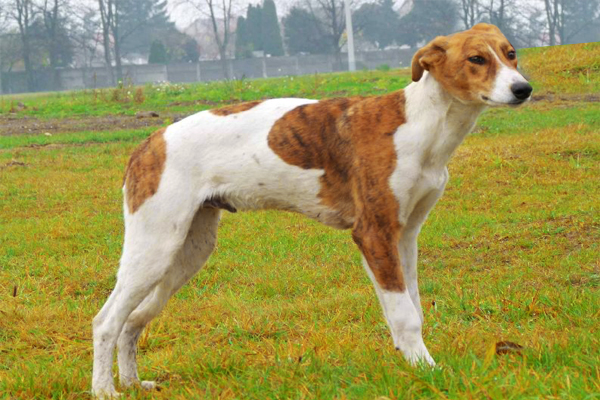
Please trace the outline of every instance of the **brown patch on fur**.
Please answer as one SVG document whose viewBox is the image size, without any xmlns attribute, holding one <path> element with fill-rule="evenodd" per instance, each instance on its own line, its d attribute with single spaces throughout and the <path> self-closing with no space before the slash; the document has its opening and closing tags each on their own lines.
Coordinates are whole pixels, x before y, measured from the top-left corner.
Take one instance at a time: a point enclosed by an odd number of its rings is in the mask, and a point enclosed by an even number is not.
<svg viewBox="0 0 600 400">
<path fill-rule="evenodd" d="M 261 101 L 254 101 L 250 102 L 246 102 L 227 106 L 215 109 L 211 109 L 210 112 L 216 115 L 221 116 L 226 116 L 250 110 L 263 102 Z"/>
<path fill-rule="evenodd" d="M 164 139 L 165 127 L 155 132 L 134 150 L 130 158 L 126 171 L 124 179 L 128 209 L 131 214 L 135 213 L 143 203 L 157 192 L 166 159 L 166 143 Z"/>
<path fill-rule="evenodd" d="M 401 228 L 398 218 L 398 204 L 388 182 L 396 164 L 393 136 L 398 127 L 406 122 L 404 111 L 404 93 L 399 91 L 384 96 L 365 98 L 358 97 L 331 99 L 298 107 L 287 113 L 275 123 L 269 134 L 268 141 L 270 148 L 286 162 L 307 169 L 323 169 L 326 173 L 320 178 L 321 184 L 319 195 L 323 204 L 337 211 L 342 217 L 354 220 L 352 236 L 365 257 L 379 284 L 386 290 L 403 291 L 405 287 L 397 245 L 400 238 Z"/>
<path fill-rule="evenodd" d="M 353 105 L 363 100 L 362 96 L 351 98 L 336 98 L 321 101 L 317 103 L 300 106 L 287 113 L 275 123 L 268 136 L 268 144 L 285 162 L 306 169 L 325 169 L 325 174 L 320 178 L 321 184 L 321 190 L 319 196 L 324 204 L 337 210 L 343 217 L 350 218 L 354 217 L 354 206 L 352 198 L 352 190 L 349 184 L 352 165 L 353 152 L 350 140 L 347 133 L 342 134 L 338 130 L 339 119 Z"/>
</svg>

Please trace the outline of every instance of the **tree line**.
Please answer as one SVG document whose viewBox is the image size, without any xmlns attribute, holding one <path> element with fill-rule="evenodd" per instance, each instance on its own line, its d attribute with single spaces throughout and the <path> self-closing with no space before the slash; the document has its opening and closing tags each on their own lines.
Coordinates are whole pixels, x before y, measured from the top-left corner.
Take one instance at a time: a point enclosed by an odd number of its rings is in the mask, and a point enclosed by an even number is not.
<svg viewBox="0 0 600 400">
<path fill-rule="evenodd" d="M 383 49 L 393 46 L 418 46 L 438 36 L 469 28 L 479 22 L 485 22 L 497 25 L 517 48 L 600 41 L 600 0 L 406 0 L 400 8 L 394 0 L 375 0 L 371 1 L 354 1 L 352 14 L 355 39 L 361 49 Z M 288 54 L 311 53 L 339 53 L 345 44 L 344 0 L 303 0 L 294 5 L 282 19 L 283 41 Z M 253 31 L 249 17 L 243 29 Z M 236 48 L 236 55 L 248 54 Z"/>
<path fill-rule="evenodd" d="M 32 92 L 36 86 L 34 70 L 49 69 L 56 72 L 60 68 L 76 66 L 88 67 L 97 64 L 99 59 L 103 59 L 110 81 L 114 84 L 123 78 L 123 60 L 148 59 L 155 62 L 180 61 L 197 61 L 199 56 L 197 43 L 190 37 L 179 32 L 169 18 L 166 0 L 93 0 L 89 2 L 76 2 L 68 0 L 0 0 L 0 71 L 9 72 L 21 66 L 25 72 L 27 87 Z M 54 79 L 58 79 L 58 73 L 54 73 Z"/>
<path fill-rule="evenodd" d="M 123 79 L 123 62 L 146 62 L 157 63 L 197 61 L 203 49 L 196 39 L 181 32 L 176 28 L 168 11 L 167 0 L 92 0 L 85 2 L 70 0 L 0 0 L 0 71 L 25 70 L 28 89 L 35 90 L 35 69 L 55 70 L 65 67 L 97 65 L 101 59 L 113 84 Z M 404 0 L 350 0 L 354 29 L 355 47 L 362 50 L 407 46 L 414 48 L 437 36 L 468 28 L 479 22 L 488 22 L 499 26 L 516 48 L 596 41 L 600 41 L 600 0 Z M 248 5 L 246 0 L 170 0 L 175 9 L 206 23 L 207 30 L 200 34 L 217 48 L 224 72 L 228 78 L 227 59 L 310 54 L 334 54 L 339 61 L 346 44 L 344 0 L 298 0 L 286 9 L 285 15 L 278 14 L 275 0 L 264 0 Z"/>
</svg>

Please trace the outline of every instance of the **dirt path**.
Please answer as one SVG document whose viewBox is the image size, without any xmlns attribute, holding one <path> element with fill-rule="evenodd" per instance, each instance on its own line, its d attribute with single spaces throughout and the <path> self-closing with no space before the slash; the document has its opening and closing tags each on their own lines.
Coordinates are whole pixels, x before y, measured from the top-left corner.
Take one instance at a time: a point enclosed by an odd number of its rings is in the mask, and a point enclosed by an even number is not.
<svg viewBox="0 0 600 400">
<path fill-rule="evenodd" d="M 186 114 L 160 114 L 149 112 L 140 112 L 137 116 L 117 115 L 112 115 L 88 117 L 55 119 L 40 119 L 33 117 L 20 117 L 13 115 L 0 115 L 0 136 L 18 135 L 25 134 L 43 134 L 48 133 L 52 134 L 59 133 L 87 131 L 103 131 L 133 129 L 164 125 L 169 120 L 173 122 L 178 120 L 186 116 Z"/>
<path fill-rule="evenodd" d="M 555 101 L 578 102 L 590 102 L 594 103 L 596 102 L 600 102 L 600 95 L 590 94 L 568 94 L 560 95 L 550 94 L 536 95 L 534 94 L 531 99 L 532 102 L 546 101 L 551 102 Z"/>
</svg>

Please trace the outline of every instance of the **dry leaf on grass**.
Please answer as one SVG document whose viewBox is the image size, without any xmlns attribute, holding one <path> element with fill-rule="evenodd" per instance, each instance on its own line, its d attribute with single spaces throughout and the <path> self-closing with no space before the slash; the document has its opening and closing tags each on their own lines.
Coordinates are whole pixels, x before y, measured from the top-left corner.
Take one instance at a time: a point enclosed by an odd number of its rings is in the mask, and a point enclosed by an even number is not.
<svg viewBox="0 0 600 400">
<path fill-rule="evenodd" d="M 519 344 L 508 341 L 501 341 L 496 343 L 495 347 L 495 351 L 497 355 L 507 354 L 512 353 L 518 353 L 520 354 L 523 348 L 523 346 L 519 345 Z"/>
</svg>

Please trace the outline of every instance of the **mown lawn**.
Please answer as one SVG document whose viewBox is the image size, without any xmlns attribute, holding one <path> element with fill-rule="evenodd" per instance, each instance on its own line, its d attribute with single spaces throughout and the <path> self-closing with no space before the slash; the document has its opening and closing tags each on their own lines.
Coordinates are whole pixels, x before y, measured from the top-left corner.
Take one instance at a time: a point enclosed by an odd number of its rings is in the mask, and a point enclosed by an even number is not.
<svg viewBox="0 0 600 400">
<path fill-rule="evenodd" d="M 600 399 L 600 338 L 598 333 L 600 269 L 600 103 L 594 99 L 599 90 L 600 46 L 592 44 L 529 50 L 520 55 L 541 99 L 519 109 L 490 109 L 450 163 L 451 178 L 446 192 L 425 225 L 420 240 L 420 284 L 425 315 L 424 338 L 440 369 L 410 368 L 395 351 L 375 295 L 348 232 L 332 230 L 294 214 L 275 212 L 223 214 L 218 248 L 203 271 L 178 293 L 142 337 L 139 361 L 141 377 L 160 381 L 161 392 L 125 391 L 127 398 L 189 399 Z M 131 151 L 152 128 L 0 137 L 0 399 L 88 399 L 91 382 L 91 320 L 112 289 L 122 243 L 121 186 L 124 166 Z M 99 93 L 84 92 L 3 98 L 0 103 L 3 114 L 20 101 L 27 106 L 12 116 L 59 118 L 75 113 L 94 115 L 179 108 L 184 113 L 234 101 L 281 96 L 326 96 L 381 93 L 402 87 L 410 80 L 407 70 L 392 70 L 186 86 L 179 88 L 181 99 L 144 86 L 144 101 L 113 99 L 111 89 L 106 89 L 102 103 Z M 496 356 L 495 343 L 506 340 L 522 345 L 523 351 Z"/>
</svg>

